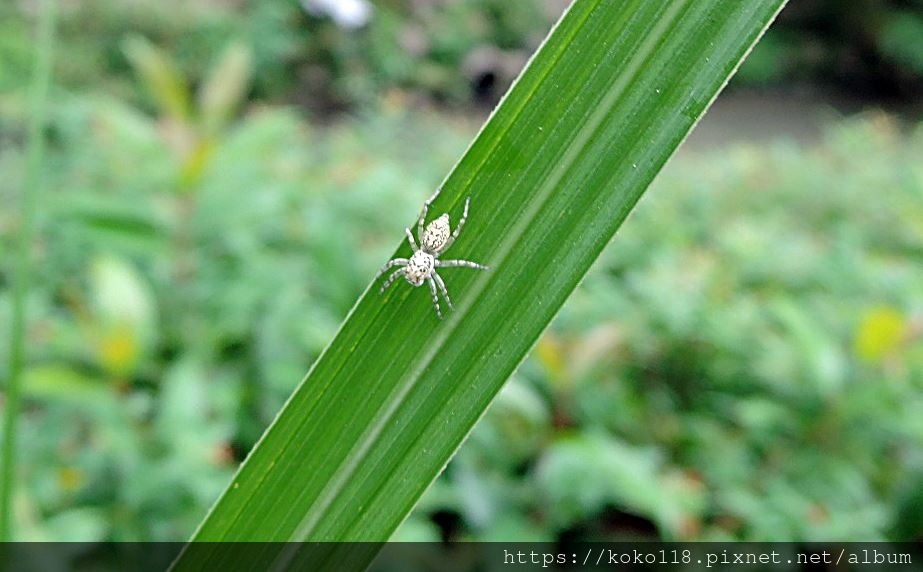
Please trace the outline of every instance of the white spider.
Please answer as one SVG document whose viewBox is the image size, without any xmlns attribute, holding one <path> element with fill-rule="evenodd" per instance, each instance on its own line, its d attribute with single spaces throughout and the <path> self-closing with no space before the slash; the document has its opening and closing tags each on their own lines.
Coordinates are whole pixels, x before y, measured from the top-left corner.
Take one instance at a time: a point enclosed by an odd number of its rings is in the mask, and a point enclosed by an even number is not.
<svg viewBox="0 0 923 572">
<path fill-rule="evenodd" d="M 463 214 L 455 230 L 451 233 L 449 216 L 446 212 L 431 222 L 424 228 L 425 219 L 429 206 L 439 193 L 439 190 L 425 202 L 418 221 L 417 235 L 420 242 L 419 248 L 409 227 L 404 230 L 414 252 L 410 259 L 402 258 L 392 259 L 381 268 L 375 277 L 375 281 L 387 270 L 395 266 L 401 267 L 390 275 L 379 290 L 381 294 L 401 275 L 412 285 L 418 287 L 428 280 L 437 316 L 442 319 L 437 292 L 437 284 L 450 309 L 455 310 L 443 281 L 435 269 L 439 267 L 467 267 L 485 270 L 489 267 L 466 260 L 441 260 L 437 258 L 450 247 L 458 236 L 467 218 L 470 197 L 466 198 Z"/>
</svg>

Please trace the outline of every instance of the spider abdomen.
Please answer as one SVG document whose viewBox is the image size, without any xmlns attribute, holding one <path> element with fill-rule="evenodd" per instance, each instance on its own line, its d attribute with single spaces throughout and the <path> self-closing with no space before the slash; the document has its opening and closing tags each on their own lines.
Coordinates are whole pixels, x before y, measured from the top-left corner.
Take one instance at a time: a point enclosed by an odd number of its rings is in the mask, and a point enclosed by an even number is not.
<svg viewBox="0 0 923 572">
<path fill-rule="evenodd" d="M 428 225 L 426 227 L 421 238 L 422 248 L 429 253 L 436 254 L 445 246 L 448 241 L 450 234 L 450 223 L 448 214 L 443 214 Z"/>
</svg>

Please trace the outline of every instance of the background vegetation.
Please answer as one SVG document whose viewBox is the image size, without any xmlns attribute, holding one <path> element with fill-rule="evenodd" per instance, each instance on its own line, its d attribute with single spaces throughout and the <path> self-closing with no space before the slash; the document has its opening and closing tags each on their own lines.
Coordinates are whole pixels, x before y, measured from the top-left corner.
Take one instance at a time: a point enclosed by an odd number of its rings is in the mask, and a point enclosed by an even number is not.
<svg viewBox="0 0 923 572">
<path fill-rule="evenodd" d="M 391 88 L 458 105 L 474 100 L 491 105 L 501 96 L 569 0 L 382 0 L 371 5 L 367 0 L 306 0 L 220 1 L 192 3 L 176 0 L 125 2 L 118 0 L 90 0 L 62 5 L 61 40 L 68 56 L 57 63 L 58 84 L 75 89 L 101 89 L 124 96 L 135 94 L 122 48 L 127 34 L 137 34 L 169 49 L 178 67 L 195 78 L 202 77 L 219 46 L 238 40 L 252 47 L 255 63 L 254 94 L 260 99 L 295 101 L 318 113 L 353 105 L 372 104 Z M 780 85 L 786 82 L 824 83 L 866 96 L 908 99 L 923 87 L 923 0 L 792 0 L 736 76 L 735 85 Z M 30 61 L 30 10 L 27 3 L 7 2 L 0 9 L 0 90 L 21 85 L 28 76 Z"/>
<path fill-rule="evenodd" d="M 186 539 L 388 254 L 401 228 L 472 139 L 481 118 L 457 112 L 500 95 L 561 8 L 561 2 L 381 2 L 359 29 L 322 13 L 319 2 L 220 3 L 122 2 L 99 0 L 64 7 L 61 54 L 56 76 L 34 288 L 29 292 L 29 359 L 16 512 L 18 540 L 173 540 Z M 821 540 L 920 539 L 923 530 L 923 228 L 923 130 L 871 113 L 829 129 L 821 143 L 809 148 L 796 141 L 683 153 L 670 165 L 457 456 L 397 534 L 401 539 L 595 539 L 640 536 L 672 539 Z M 880 96 L 920 93 L 923 15 L 919 2 L 794 2 L 742 72 L 741 83 L 762 84 L 790 79 L 862 82 Z M 27 4 L 0 4 L 0 205 L 14 205 L 21 189 L 32 17 Z M 7 326 L 15 210 L 0 208 L 0 331 Z M 874 23 L 857 39 L 851 18 Z"/>
</svg>

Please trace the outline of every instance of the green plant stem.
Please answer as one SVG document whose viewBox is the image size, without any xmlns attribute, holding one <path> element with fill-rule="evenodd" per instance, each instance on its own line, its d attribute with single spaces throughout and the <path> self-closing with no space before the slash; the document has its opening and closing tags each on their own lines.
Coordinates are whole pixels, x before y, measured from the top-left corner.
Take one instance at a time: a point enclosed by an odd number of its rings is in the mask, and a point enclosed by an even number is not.
<svg viewBox="0 0 923 572">
<path fill-rule="evenodd" d="M 20 201 L 20 229 L 18 243 L 15 254 L 15 275 L 13 283 L 8 380 L 5 393 L 2 452 L 2 477 L 0 481 L 0 541 L 12 541 L 12 498 L 16 474 L 16 442 L 21 395 L 22 376 L 25 357 L 26 299 L 30 285 L 31 264 L 30 251 L 34 240 L 38 199 L 45 146 L 44 129 L 46 121 L 46 106 L 51 77 L 55 38 L 56 0 L 43 0 L 39 17 L 37 41 L 35 47 L 35 61 L 30 96 L 32 106 L 28 135 L 27 161 L 25 179 Z"/>
</svg>

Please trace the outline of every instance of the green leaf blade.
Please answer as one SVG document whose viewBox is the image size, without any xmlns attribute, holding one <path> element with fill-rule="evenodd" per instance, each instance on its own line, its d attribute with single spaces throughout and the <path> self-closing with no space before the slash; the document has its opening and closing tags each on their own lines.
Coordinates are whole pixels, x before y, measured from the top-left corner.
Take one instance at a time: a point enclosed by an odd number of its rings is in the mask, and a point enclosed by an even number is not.
<svg viewBox="0 0 923 572">
<path fill-rule="evenodd" d="M 414 289 L 401 281 L 380 297 L 377 283 L 367 291 L 193 538 L 198 541 L 386 541 L 450 458 L 623 221 L 639 198 L 785 1 L 777 0 L 730 3 L 719 0 L 625 1 L 577 0 L 444 184 L 428 219 L 447 211 L 456 222 L 466 196 L 471 195 L 470 217 L 458 240 L 442 259 L 464 258 L 492 266 L 485 272 L 463 268 L 441 270 L 457 309 L 440 322 L 435 317 L 427 288 Z M 218 554 L 196 549 L 179 558 L 178 567 L 197 565 Z M 405 241 L 395 256 L 410 256 Z M 415 214 L 408 213 L 408 226 L 415 228 Z"/>
</svg>

